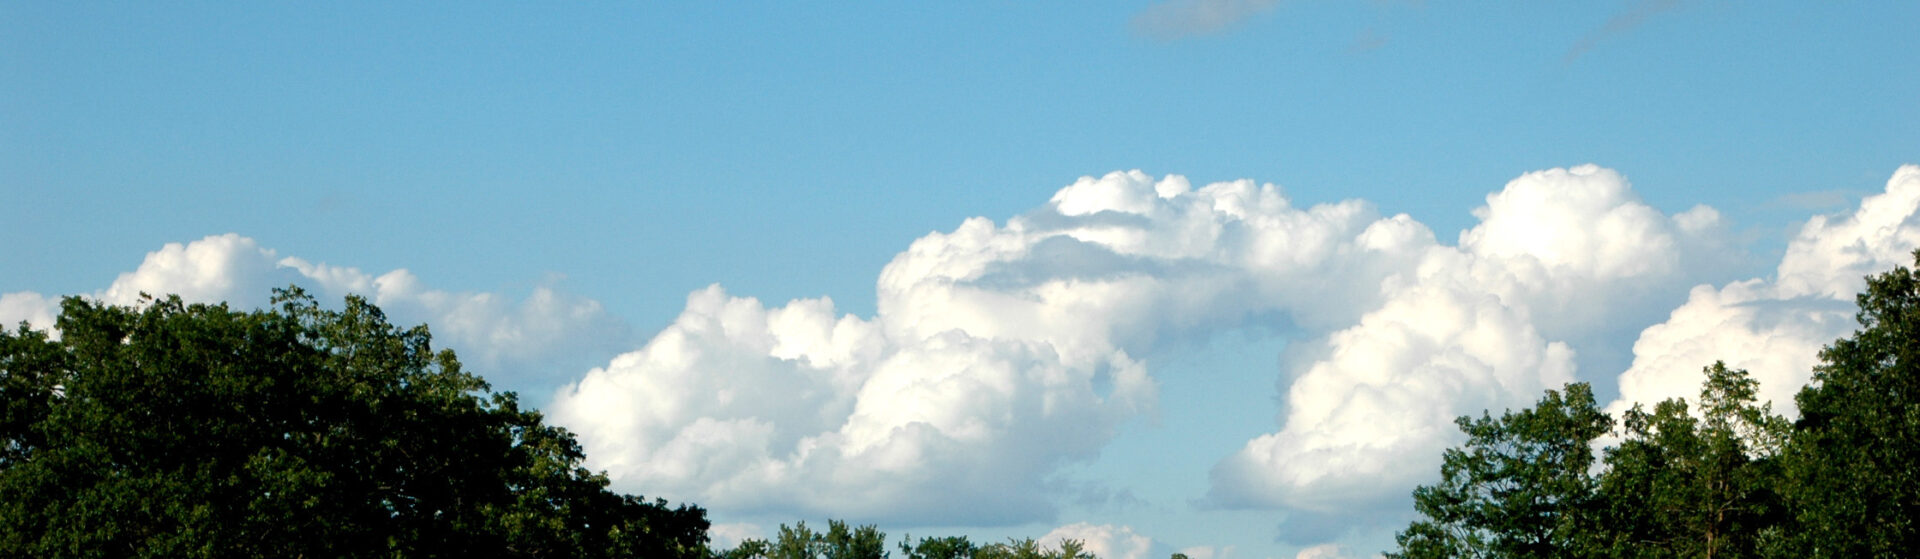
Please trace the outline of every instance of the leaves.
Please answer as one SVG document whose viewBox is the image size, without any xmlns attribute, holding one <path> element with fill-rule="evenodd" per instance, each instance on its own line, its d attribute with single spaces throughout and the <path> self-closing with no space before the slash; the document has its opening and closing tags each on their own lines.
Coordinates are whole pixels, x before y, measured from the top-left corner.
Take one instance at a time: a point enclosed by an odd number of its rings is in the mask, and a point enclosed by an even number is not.
<svg viewBox="0 0 1920 559">
<path fill-rule="evenodd" d="M 271 311 L 239 312 L 222 305 L 185 305 L 179 298 L 149 299 L 139 308 L 104 306 L 74 297 L 63 302 L 59 341 L 25 329 L 0 335 L 0 389 L 6 393 L 0 436 L 0 556 L 322 556 L 693 557 L 705 554 L 705 511 L 611 493 L 604 477 L 581 468 L 583 453 L 569 432 L 543 424 L 539 413 L 521 409 L 513 393 L 492 394 L 483 380 L 464 371 L 452 352 L 434 351 L 426 327 L 394 328 L 376 306 L 350 296 L 341 310 L 327 310 L 294 288 L 277 293 Z"/>
<path fill-rule="evenodd" d="M 1574 382 L 1560 391 L 1549 391 L 1534 408 L 1505 414 L 1497 419 L 1484 415 L 1478 420 L 1462 417 L 1456 422 L 1470 438 L 1464 450 L 1452 449 L 1445 454 L 1440 485 L 1418 487 L 1414 494 L 1416 509 L 1426 517 L 1396 537 L 1401 549 L 1389 557 L 1553 557 L 1578 555 L 1578 535 L 1591 514 L 1595 482 L 1586 474 L 1594 459 L 1588 443 L 1611 428 L 1611 419 L 1598 409 L 1588 385 Z"/>
<path fill-rule="evenodd" d="M 1920 544 L 1920 527 L 1914 518 L 1920 514 L 1920 280 L 1911 269 L 1902 267 L 1867 279 L 1867 290 L 1858 296 L 1860 330 L 1849 338 L 1838 340 L 1824 350 L 1811 382 L 1796 398 L 1803 415 L 1794 428 L 1790 451 L 1789 491 L 1796 514 L 1790 542 L 1795 553 L 1813 556 L 1892 557 L 1908 555 Z"/>
<path fill-rule="evenodd" d="M 1719 362 L 1707 367 L 1697 409 L 1681 398 L 1658 403 L 1651 412 L 1638 405 L 1622 414 L 1619 445 L 1607 449 L 1603 468 L 1588 474 L 1583 449 L 1610 419 L 1594 410 L 1584 386 L 1568 385 L 1566 398 L 1551 391 L 1533 410 L 1458 422 L 1470 437 L 1466 447 L 1446 451 L 1441 483 L 1415 490 L 1416 507 L 1423 516 L 1399 535 L 1395 557 L 1611 556 L 1622 557 L 1903 557 L 1920 546 L 1920 372 L 1920 277 L 1905 266 L 1867 279 L 1867 290 L 1858 297 L 1860 330 L 1823 350 L 1811 383 L 1796 397 L 1802 417 L 1791 425 L 1771 411 L 1771 403 L 1756 402 L 1757 381 Z"/>
</svg>

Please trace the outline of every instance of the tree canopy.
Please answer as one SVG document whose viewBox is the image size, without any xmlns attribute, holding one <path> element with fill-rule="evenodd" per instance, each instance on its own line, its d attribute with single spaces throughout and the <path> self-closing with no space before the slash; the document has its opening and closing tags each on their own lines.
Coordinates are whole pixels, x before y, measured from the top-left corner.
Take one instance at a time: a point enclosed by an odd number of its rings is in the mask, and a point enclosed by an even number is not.
<svg viewBox="0 0 1920 559">
<path fill-rule="evenodd" d="M 885 547 L 885 534 L 872 525 L 853 527 L 842 521 L 830 519 L 828 532 L 812 531 L 803 521 L 793 526 L 781 525 L 777 537 L 771 540 L 748 539 L 735 548 L 717 555 L 723 559 L 882 559 L 890 556 Z M 1031 538 L 998 543 L 979 545 L 962 536 L 920 538 L 917 542 L 909 534 L 897 545 L 903 559 L 1099 559 L 1086 551 L 1083 541 L 1068 539 L 1049 549 Z"/>
<path fill-rule="evenodd" d="M 25 326 L 0 337 L 0 557 L 697 557 L 705 554 L 707 521 L 703 509 L 610 492 L 606 478 L 582 468 L 583 453 L 571 435 L 463 369 L 453 352 L 433 350 L 426 327 L 396 328 L 365 299 L 349 296 L 342 310 L 326 310 L 298 288 L 278 291 L 269 310 L 237 311 L 222 305 L 185 304 L 177 297 L 147 300 L 137 307 L 108 306 L 73 297 L 64 300 L 55 336 Z"/>
<path fill-rule="evenodd" d="M 1568 385 L 1563 393 L 1551 391 L 1532 409 L 1459 422 L 1469 437 L 1465 447 L 1445 453 L 1441 482 L 1414 492 L 1420 518 L 1397 536 L 1396 557 L 1903 557 L 1920 548 L 1920 327 L 1920 281 L 1908 267 L 1867 278 L 1867 290 L 1858 297 L 1860 331 L 1823 349 L 1811 381 L 1796 397 L 1802 418 L 1790 424 L 1756 399 L 1757 383 L 1746 372 L 1715 363 L 1707 368 L 1697 404 L 1679 398 L 1624 412 L 1599 468 L 1590 468 L 1593 447 L 1614 421 L 1596 408 L 1585 385 Z"/>
</svg>

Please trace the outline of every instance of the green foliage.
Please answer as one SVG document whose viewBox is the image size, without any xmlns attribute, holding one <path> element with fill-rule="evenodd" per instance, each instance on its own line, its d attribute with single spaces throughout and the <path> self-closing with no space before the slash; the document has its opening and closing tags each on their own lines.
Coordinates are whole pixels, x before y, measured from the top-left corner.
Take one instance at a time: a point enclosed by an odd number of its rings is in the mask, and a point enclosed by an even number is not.
<svg viewBox="0 0 1920 559">
<path fill-rule="evenodd" d="M 1797 396 L 1802 418 L 1790 426 L 1765 403 L 1756 404 L 1757 381 L 1719 362 L 1707 368 L 1696 414 L 1684 399 L 1661 402 L 1650 412 L 1637 406 L 1622 415 L 1620 444 L 1608 450 L 1598 475 L 1584 475 L 1578 445 L 1585 445 L 1608 420 L 1570 387 L 1564 400 L 1551 391 L 1536 409 L 1494 420 L 1459 420 L 1471 438 L 1464 450 L 1448 450 L 1440 484 L 1416 490 L 1416 506 L 1424 517 L 1399 535 L 1395 557 L 1611 556 L 1616 557 L 1905 557 L 1920 547 L 1920 390 L 1920 277 L 1905 267 L 1867 278 L 1867 290 L 1858 297 L 1860 330 L 1824 349 L 1810 385 Z"/>
<path fill-rule="evenodd" d="M 1811 383 L 1796 396 L 1802 415 L 1795 427 L 1789 451 L 1789 492 L 1795 515 L 1789 552 L 1805 557 L 1902 557 L 1920 550 L 1920 545 L 1920 419 L 1920 282 L 1911 269 L 1903 267 L 1868 279 L 1866 291 L 1858 296 L 1860 330 L 1852 337 L 1839 340 L 1823 350 Z"/>
<path fill-rule="evenodd" d="M 148 301 L 139 308 L 105 306 L 77 298 L 64 300 L 57 340 L 24 326 L 0 338 L 0 557 L 693 557 L 705 554 L 705 511 L 609 492 L 606 478 L 581 468 L 583 453 L 572 436 L 465 371 L 451 351 L 432 351 L 426 328 L 396 329 L 373 304 L 351 296 L 341 311 L 325 310 L 296 288 L 276 293 L 273 310 L 241 313 L 220 305 L 184 305 L 177 297 Z"/>
<path fill-rule="evenodd" d="M 1703 404 L 1700 419 L 1690 415 L 1685 400 L 1669 400 L 1658 404 L 1650 415 L 1637 406 L 1623 415 L 1624 441 L 1608 452 L 1600 493 L 1605 506 L 1605 520 L 1595 532 L 1596 547 L 1618 557 L 1745 557 L 1759 555 L 1768 539 L 1778 536 L 1777 526 L 1784 509 L 1776 490 L 1782 474 L 1778 456 L 1789 429 L 1785 419 L 1771 414 L 1770 405 L 1754 405 L 1757 383 L 1743 370 L 1729 370 L 1721 362 L 1707 368 L 1700 399 Z"/>
<path fill-rule="evenodd" d="M 872 525 L 866 525 L 855 528 L 842 521 L 830 519 L 828 532 L 814 532 L 802 521 L 793 526 L 781 525 L 778 537 L 772 541 L 753 539 L 746 540 L 733 550 L 720 554 L 723 558 L 738 559 L 880 559 L 887 556 L 885 549 L 885 535 Z"/>
<path fill-rule="evenodd" d="M 964 536 L 933 538 L 924 538 L 911 545 L 913 538 L 909 535 L 898 545 L 904 559 L 972 559 L 978 548 Z"/>
<path fill-rule="evenodd" d="M 880 559 L 888 556 L 884 549 L 885 534 L 870 525 L 853 528 L 838 520 L 829 520 L 829 529 L 825 534 L 813 531 L 802 521 L 793 526 L 781 525 L 778 536 L 772 540 L 748 539 L 735 548 L 715 555 L 725 559 Z M 1094 555 L 1085 552 L 1084 541 L 1064 540 L 1054 549 L 1044 548 L 1031 538 L 985 545 L 976 545 L 964 536 L 914 539 L 908 535 L 897 545 L 903 559 L 1099 559 Z"/>
<path fill-rule="evenodd" d="M 1446 451 L 1439 485 L 1419 487 L 1414 493 L 1416 508 L 1425 516 L 1396 537 L 1400 549 L 1388 557 L 1580 557 L 1579 535 L 1591 520 L 1596 483 L 1587 473 L 1594 459 L 1589 442 L 1610 430 L 1613 421 L 1598 409 L 1589 387 L 1583 383 L 1568 384 L 1563 392 L 1550 390 L 1534 408 L 1476 420 L 1463 416 L 1457 422 L 1470 438 L 1464 448 Z"/>
</svg>

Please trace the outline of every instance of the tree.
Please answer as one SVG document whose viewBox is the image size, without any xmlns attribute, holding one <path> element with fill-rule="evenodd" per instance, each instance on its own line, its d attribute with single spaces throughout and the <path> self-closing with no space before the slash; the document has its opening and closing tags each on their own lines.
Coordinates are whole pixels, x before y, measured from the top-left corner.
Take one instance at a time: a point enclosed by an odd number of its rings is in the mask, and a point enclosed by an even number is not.
<svg viewBox="0 0 1920 559">
<path fill-rule="evenodd" d="M 802 521 L 791 527 L 782 524 L 773 540 L 747 539 L 731 550 L 715 554 L 721 559 L 880 559 L 887 556 L 884 547 L 885 535 L 870 525 L 853 528 L 841 521 L 830 519 L 827 533 L 814 532 Z M 1031 538 L 1010 540 L 1004 543 L 977 545 L 964 536 L 922 538 L 917 541 L 909 535 L 897 545 L 903 559 L 1099 559 L 1095 555 L 1086 553 L 1084 542 L 1077 540 L 1062 540 L 1055 549 L 1047 549 Z"/>
<path fill-rule="evenodd" d="M 904 559 L 972 559 L 978 548 L 964 536 L 956 536 L 920 539 L 917 544 L 910 544 L 913 540 L 909 534 L 898 546 Z"/>
<path fill-rule="evenodd" d="M 1445 451 L 1440 484 L 1420 487 L 1414 493 L 1416 508 L 1424 517 L 1396 536 L 1399 549 L 1387 556 L 1401 558 L 1460 557 L 1571 557 L 1583 554 L 1581 536 L 1592 521 L 1596 483 L 1587 473 L 1594 459 L 1589 443 L 1612 427 L 1612 420 L 1598 409 L 1588 384 L 1567 384 L 1562 392 L 1549 390 L 1535 407 L 1493 418 L 1483 413 L 1482 418 L 1460 417 L 1456 422 L 1469 438 L 1465 448 Z"/>
<path fill-rule="evenodd" d="M 1797 513 L 1789 553 L 1810 557 L 1894 557 L 1911 555 L 1920 543 L 1920 439 L 1920 280 L 1910 268 L 1902 267 L 1867 279 L 1866 291 L 1857 296 L 1859 330 L 1851 337 L 1838 340 L 1823 350 L 1811 383 L 1796 396 L 1801 411 L 1788 452 L 1792 503 Z M 1916 266 L 1920 266 L 1920 251 L 1914 252 Z"/>
<path fill-rule="evenodd" d="M 1607 555 L 1623 557 L 1738 557 L 1758 555 L 1769 538 L 1776 537 L 1784 508 L 1775 490 L 1782 480 L 1777 458 L 1789 429 L 1784 419 L 1771 413 L 1771 404 L 1755 404 L 1757 384 L 1744 370 L 1729 370 L 1720 362 L 1705 369 L 1706 378 L 1701 391 L 1701 418 L 1693 417 L 1684 398 L 1663 401 L 1649 414 L 1637 405 L 1622 417 L 1623 442 L 1607 451 L 1607 468 L 1600 480 L 1600 496 L 1606 510 L 1595 535 Z"/>
<path fill-rule="evenodd" d="M 755 539 L 746 540 L 733 550 L 721 555 L 734 559 L 881 559 L 885 557 L 885 534 L 872 525 L 865 525 L 855 528 L 841 520 L 829 520 L 829 530 L 824 533 L 812 531 L 803 520 L 790 527 L 782 523 L 777 538 L 771 541 Z"/>
<path fill-rule="evenodd" d="M 145 300 L 138 308 L 103 305 L 75 297 L 63 300 L 57 339 L 24 325 L 0 337 L 0 557 L 696 557 L 706 554 L 704 510 L 610 492 L 606 478 L 582 468 L 583 453 L 571 434 L 520 408 L 513 393 L 493 393 L 481 379 L 464 371 L 453 352 L 432 350 L 426 327 L 394 328 L 377 307 L 350 295 L 341 311 L 326 310 L 297 288 L 277 291 L 270 310 L 239 312 L 222 305 L 186 305 L 177 297 Z"/>
</svg>

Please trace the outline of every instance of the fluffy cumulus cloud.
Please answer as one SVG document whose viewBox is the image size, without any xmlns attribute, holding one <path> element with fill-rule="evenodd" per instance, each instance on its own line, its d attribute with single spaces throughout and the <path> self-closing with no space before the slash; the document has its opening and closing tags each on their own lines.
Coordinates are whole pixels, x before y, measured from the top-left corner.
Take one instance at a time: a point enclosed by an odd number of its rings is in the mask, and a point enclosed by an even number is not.
<svg viewBox="0 0 1920 559">
<path fill-rule="evenodd" d="M 1239 180 L 1196 187 L 1180 176 L 1155 178 L 1136 171 L 1084 178 L 1058 191 L 1046 205 L 1001 224 L 981 217 L 917 240 L 879 276 L 876 317 L 839 315 L 829 300 L 799 300 L 776 306 L 728 294 L 717 286 L 693 294 L 678 320 L 639 350 L 618 357 L 561 392 L 549 412 L 580 435 L 594 462 L 623 486 L 731 510 L 797 512 L 895 521 L 1012 522 L 1046 518 L 1051 509 L 1049 477 L 1061 463 L 1093 456 L 1127 419 L 1154 410 L 1157 388 L 1143 361 L 1164 345 L 1256 324 L 1309 334 L 1287 375 L 1281 430 L 1255 439 L 1216 468 L 1211 501 L 1220 506 L 1333 510 L 1400 494 L 1436 469 L 1440 449 L 1455 441 L 1452 416 L 1527 403 L 1574 377 L 1577 352 L 1566 342 L 1634 311 L 1607 302 L 1689 284 L 1686 262 L 1698 261 L 1719 218 L 1709 207 L 1668 216 L 1640 202 L 1622 176 L 1605 168 L 1586 166 L 1527 174 L 1489 197 L 1479 225 L 1450 247 L 1407 215 L 1382 216 L 1362 200 L 1297 208 L 1278 187 Z"/>
<path fill-rule="evenodd" d="M 1383 216 L 1363 200 L 1296 207 L 1279 187 L 1242 180 L 1195 186 L 1182 177 L 1123 172 L 1079 179 L 1030 212 L 1001 222 L 979 217 L 913 241 L 877 277 L 875 316 L 845 315 L 826 297 L 770 304 L 714 286 L 693 292 L 674 323 L 623 355 L 626 328 L 593 301 L 542 288 L 523 298 L 432 289 L 404 269 L 377 275 L 281 255 L 237 234 L 167 245 L 91 297 L 128 304 L 144 291 L 257 306 L 272 286 L 300 283 L 328 295 L 363 293 L 403 322 L 424 322 L 471 361 L 511 370 L 589 371 L 563 386 L 544 409 L 579 435 L 594 468 L 607 470 L 620 489 L 693 502 L 743 515 L 824 516 L 907 525 L 1011 524 L 1049 519 L 1075 484 L 1060 477 L 1064 464 L 1092 458 L 1132 420 L 1157 413 L 1159 385 L 1148 364 L 1170 347 L 1234 331 L 1283 332 L 1290 340 L 1276 379 L 1282 402 L 1274 428 L 1221 459 L 1211 472 L 1210 507 L 1285 509 L 1305 527 L 1400 504 L 1411 487 L 1434 476 L 1442 449 L 1459 443 L 1452 417 L 1532 404 L 1544 390 L 1578 378 L 1604 383 L 1624 368 L 1614 408 L 1694 393 L 1701 367 L 1718 358 L 1754 371 L 1778 406 L 1804 383 L 1818 347 L 1852 329 L 1850 300 L 1865 276 L 1907 262 L 1920 242 L 1920 167 L 1905 167 L 1853 213 L 1812 219 L 1793 240 L 1772 277 L 1721 283 L 1727 251 L 1718 212 L 1703 206 L 1669 215 L 1642 202 L 1620 173 L 1591 165 L 1523 174 L 1488 196 L 1475 225 L 1449 244 L 1407 215 Z M 0 321 L 51 325 L 56 298 L 23 292 L 0 295 Z M 1128 557 L 1144 540 L 1129 529 L 1076 524 L 1048 535 L 1105 542 L 1108 557 Z M 1614 364 L 1590 356 L 1638 336 Z"/>
<path fill-rule="evenodd" d="M 1145 559 L 1151 556 L 1152 539 L 1137 533 L 1130 526 L 1096 525 L 1085 523 L 1076 523 L 1058 527 L 1036 540 L 1043 547 L 1056 549 L 1063 540 L 1076 540 L 1084 544 L 1086 552 L 1103 559 Z"/>
<path fill-rule="evenodd" d="M 1751 279 L 1718 286 L 1702 285 L 1693 288 L 1686 303 L 1673 310 L 1667 320 L 1646 329 L 1635 343 L 1633 365 L 1619 378 L 1621 398 L 1609 407 L 1616 413 L 1637 402 L 1647 404 L 1678 397 L 1696 399 L 1704 366 L 1717 360 L 1750 371 L 1761 384 L 1760 397 L 1791 417 L 1796 412 L 1792 396 L 1810 379 L 1819 349 L 1856 329 L 1854 296 L 1865 287 L 1864 277 L 1913 263 L 1912 251 L 1920 245 L 1920 165 L 1901 167 L 1887 183 L 1884 192 L 1865 198 L 1852 213 L 1814 217 L 1792 238 L 1772 279 Z"/>
<path fill-rule="evenodd" d="M 1403 496 L 1412 485 L 1436 472 L 1441 451 L 1460 439 L 1450 420 L 1457 416 L 1530 404 L 1542 391 L 1576 379 L 1576 354 L 1563 339 L 1605 328 L 1632 313 L 1617 302 L 1630 301 L 1689 276 L 1681 265 L 1712 244 L 1700 236 L 1716 229 L 1717 213 L 1703 207 L 1669 217 L 1641 202 L 1618 173 L 1591 165 L 1526 174 L 1487 198 L 1487 205 L 1474 212 L 1482 223 L 1462 234 L 1456 247 L 1427 243 L 1415 246 L 1408 267 L 1379 279 L 1381 300 L 1355 322 L 1320 340 L 1318 357 L 1303 367 L 1287 389 L 1281 430 L 1255 438 L 1213 470 L 1212 502 L 1228 507 L 1276 507 L 1327 513 L 1351 510 Z"/>
<path fill-rule="evenodd" d="M 707 532 L 713 549 L 732 549 L 748 539 L 760 539 L 766 537 L 759 525 L 748 523 L 714 523 L 709 527 Z"/>
<path fill-rule="evenodd" d="M 31 291 L 0 294 L 0 324 L 10 329 L 24 322 L 31 328 L 44 331 L 52 330 L 58 309 L 58 301 Z"/>
<path fill-rule="evenodd" d="M 252 238 L 225 233 L 186 243 L 170 243 L 147 255 L 135 270 L 119 275 L 107 288 L 85 295 L 109 304 L 138 305 L 142 295 L 176 294 L 186 301 L 201 303 L 226 302 L 246 309 L 266 305 L 272 288 L 297 284 L 330 298 L 359 293 L 381 307 L 399 324 L 428 323 L 438 343 L 458 351 L 467 363 L 492 379 L 533 386 L 552 383 L 557 376 L 576 374 L 591 363 L 584 361 L 572 368 L 553 365 L 583 355 L 611 355 L 628 340 L 626 324 L 608 315 L 599 303 L 541 286 L 521 301 L 485 292 L 458 293 L 428 288 L 404 268 L 376 276 L 351 268 L 317 264 L 295 257 L 281 257 Z M 58 310 L 58 298 L 30 292 L 0 294 L 0 321 L 11 325 L 24 319 L 36 328 L 49 329 Z"/>
</svg>

